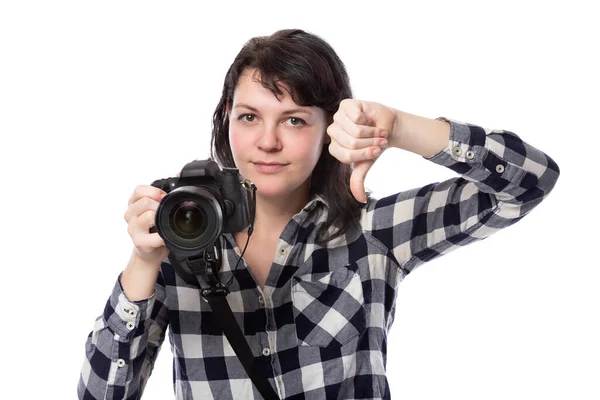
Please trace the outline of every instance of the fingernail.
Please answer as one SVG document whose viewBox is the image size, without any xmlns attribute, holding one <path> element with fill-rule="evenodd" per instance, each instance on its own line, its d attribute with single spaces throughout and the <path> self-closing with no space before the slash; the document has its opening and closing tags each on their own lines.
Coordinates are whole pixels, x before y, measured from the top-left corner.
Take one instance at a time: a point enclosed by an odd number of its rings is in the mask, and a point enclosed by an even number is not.
<svg viewBox="0 0 600 400">
<path fill-rule="evenodd" d="M 388 137 L 388 132 L 384 131 L 385 132 L 381 132 L 380 135 L 382 137 Z"/>
<path fill-rule="evenodd" d="M 388 147 L 388 142 L 389 141 L 385 140 L 381 142 L 380 146 L 383 150 L 384 149 Z"/>
<path fill-rule="evenodd" d="M 375 156 L 379 156 L 380 155 L 382 150 L 380 149 L 382 148 L 377 148 L 373 151 L 373 155 Z"/>
</svg>

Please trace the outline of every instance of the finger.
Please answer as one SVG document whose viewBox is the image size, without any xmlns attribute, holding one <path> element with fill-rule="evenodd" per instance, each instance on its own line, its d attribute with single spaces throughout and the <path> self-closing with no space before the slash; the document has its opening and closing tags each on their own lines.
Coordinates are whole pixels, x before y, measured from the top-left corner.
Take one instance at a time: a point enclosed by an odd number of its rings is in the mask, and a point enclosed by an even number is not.
<svg viewBox="0 0 600 400">
<path fill-rule="evenodd" d="M 375 161 L 371 160 L 369 161 L 364 161 L 356 163 L 350 178 L 350 188 L 351 192 L 357 201 L 362 203 L 366 203 L 367 199 L 366 194 L 364 187 L 364 183 L 366 178 L 367 173 Z"/>
<path fill-rule="evenodd" d="M 130 236 L 135 237 L 140 235 L 144 235 L 148 234 L 151 227 L 155 226 L 156 211 L 152 210 L 147 210 L 138 217 L 134 217 L 128 225 L 128 229 Z"/>
<path fill-rule="evenodd" d="M 372 120 L 367 116 L 363 109 L 363 105 L 361 101 L 354 99 L 345 99 L 340 104 L 345 116 L 354 123 L 358 125 L 362 125 L 369 126 L 374 125 Z"/>
<path fill-rule="evenodd" d="M 378 137 L 363 138 L 359 138 L 349 135 L 343 130 L 339 124 L 335 123 L 327 127 L 327 133 L 331 138 L 337 142 L 343 147 L 354 150 L 368 147 L 373 146 L 382 147 L 386 147 L 388 142 L 386 138 Z"/>
<path fill-rule="evenodd" d="M 336 142 L 332 141 L 329 146 L 329 150 L 330 154 L 343 163 L 350 163 L 355 162 L 372 160 L 378 157 L 381 153 L 381 148 L 376 146 L 372 146 L 365 148 L 356 150 L 352 150 L 345 148 L 341 146 Z"/>
<path fill-rule="evenodd" d="M 144 251 L 149 252 L 155 249 L 165 245 L 164 240 L 160 237 L 158 233 L 145 234 L 137 236 L 132 238 L 134 246 Z"/>
<path fill-rule="evenodd" d="M 125 219 L 128 223 L 131 218 L 137 218 L 141 216 L 145 212 L 149 210 L 156 211 L 160 203 L 149 197 L 144 197 L 137 200 L 133 205 L 129 206 L 125 214 Z"/>
<path fill-rule="evenodd" d="M 370 138 L 380 136 L 381 130 L 380 128 L 359 124 L 356 123 L 352 120 L 346 115 L 344 113 L 334 116 L 334 125 L 335 123 L 339 124 L 343 131 L 352 136 L 358 138 Z"/>
<path fill-rule="evenodd" d="M 143 197 L 149 197 L 154 199 L 159 202 L 163 196 L 166 195 L 166 192 L 158 188 L 154 187 L 150 185 L 138 185 L 135 189 L 128 202 L 129 205 L 134 204 L 138 200 Z"/>
</svg>

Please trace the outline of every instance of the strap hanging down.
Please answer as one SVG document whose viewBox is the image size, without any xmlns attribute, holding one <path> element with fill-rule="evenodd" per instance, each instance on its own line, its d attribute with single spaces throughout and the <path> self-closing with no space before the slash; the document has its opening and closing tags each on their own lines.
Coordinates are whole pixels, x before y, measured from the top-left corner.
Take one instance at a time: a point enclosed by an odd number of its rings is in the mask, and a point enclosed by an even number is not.
<svg viewBox="0 0 600 400">
<path fill-rule="evenodd" d="M 214 287 L 202 289 L 202 296 L 207 299 L 215 317 L 236 354 L 240 360 L 246 372 L 257 389 L 266 400 L 279 400 L 278 396 L 270 384 L 266 376 L 261 374 L 259 369 L 254 367 L 255 360 L 251 350 L 230 308 L 226 298 L 228 292 L 227 288 L 222 286 L 218 287 Z"/>
</svg>

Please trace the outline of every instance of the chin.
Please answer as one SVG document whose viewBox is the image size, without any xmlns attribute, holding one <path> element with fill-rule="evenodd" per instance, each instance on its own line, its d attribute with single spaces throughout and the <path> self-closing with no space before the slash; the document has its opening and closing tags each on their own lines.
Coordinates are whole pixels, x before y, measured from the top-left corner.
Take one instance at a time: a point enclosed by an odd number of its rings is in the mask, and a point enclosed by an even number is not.
<svg viewBox="0 0 600 400">
<path fill-rule="evenodd" d="M 265 177 L 257 177 L 255 182 L 253 181 L 257 187 L 257 195 L 264 197 L 276 197 L 289 196 L 297 192 L 301 185 L 300 183 L 296 184 L 290 181 L 286 181 Z"/>
</svg>

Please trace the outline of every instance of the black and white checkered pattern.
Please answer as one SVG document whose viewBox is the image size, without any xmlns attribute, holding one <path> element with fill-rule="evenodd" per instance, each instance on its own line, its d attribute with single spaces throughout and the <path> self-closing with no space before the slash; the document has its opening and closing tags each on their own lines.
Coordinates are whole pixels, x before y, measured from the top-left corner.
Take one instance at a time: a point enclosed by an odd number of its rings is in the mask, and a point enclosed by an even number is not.
<svg viewBox="0 0 600 400">
<path fill-rule="evenodd" d="M 552 159 L 511 132 L 499 130 L 490 131 L 478 126 L 441 118 L 451 123 L 449 147 L 427 160 L 453 169 L 459 177 L 371 201 L 363 211 L 360 231 L 352 231 L 323 247 L 315 244 L 316 229 L 326 220 L 328 208 L 324 200 L 316 196 L 288 224 L 281 235 L 272 267 L 262 291 L 247 267 L 238 270 L 232 284 L 228 302 L 262 370 L 282 399 L 390 399 L 389 386 L 385 375 L 387 334 L 393 321 L 398 285 L 408 273 L 421 264 L 477 240 L 481 240 L 521 219 L 550 193 L 559 176 L 559 168 Z M 168 328 L 174 362 L 174 390 L 177 399 L 261 399 L 215 320 L 208 304 L 201 298 L 197 289 L 180 279 L 166 259 L 161 268 L 154 295 L 145 301 L 128 302 L 118 281 L 86 344 L 86 354 L 78 388 L 80 399 L 136 399 L 140 397 Z M 233 236 L 222 236 L 223 253 L 222 282 L 228 281 L 239 255 Z"/>
</svg>

